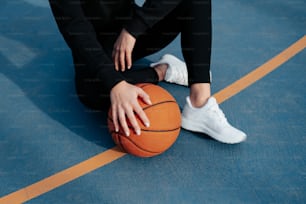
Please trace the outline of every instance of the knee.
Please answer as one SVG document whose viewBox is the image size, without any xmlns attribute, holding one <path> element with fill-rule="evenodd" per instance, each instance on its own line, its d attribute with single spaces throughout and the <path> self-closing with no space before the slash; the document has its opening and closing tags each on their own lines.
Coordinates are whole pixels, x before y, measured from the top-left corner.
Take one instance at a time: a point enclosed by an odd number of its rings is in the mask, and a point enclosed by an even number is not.
<svg viewBox="0 0 306 204">
<path fill-rule="evenodd" d="M 190 10 L 190 8 L 192 12 L 197 11 L 207 12 L 206 11 L 202 9 L 206 8 L 210 8 L 211 6 L 211 0 L 183 0 L 182 3 L 184 6 L 182 7 L 186 10 Z"/>
<path fill-rule="evenodd" d="M 82 104 L 91 109 L 98 110 L 106 110 L 108 109 L 110 105 L 110 101 L 109 94 L 104 90 L 102 85 L 101 82 L 93 79 L 80 77 L 75 77 L 75 84 L 77 95 Z"/>
</svg>

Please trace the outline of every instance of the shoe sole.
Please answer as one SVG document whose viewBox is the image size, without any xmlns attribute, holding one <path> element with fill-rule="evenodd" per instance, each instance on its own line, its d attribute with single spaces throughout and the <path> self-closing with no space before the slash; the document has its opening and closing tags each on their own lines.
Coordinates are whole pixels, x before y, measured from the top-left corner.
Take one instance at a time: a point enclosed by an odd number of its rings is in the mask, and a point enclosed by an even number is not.
<svg viewBox="0 0 306 204">
<path fill-rule="evenodd" d="M 208 129 L 203 129 L 203 127 L 202 126 L 200 130 L 200 128 L 196 127 L 194 122 L 191 123 L 190 120 L 188 120 L 183 117 L 182 118 L 182 125 L 181 125 L 183 129 L 195 132 L 207 134 L 210 137 L 222 143 L 229 144 L 237 144 L 242 142 L 246 140 L 246 135 L 242 136 L 244 137 L 233 139 L 225 138 L 221 138 L 217 136 L 218 134 L 212 130 Z M 193 127 L 191 128 L 186 128 L 188 127 Z"/>
</svg>

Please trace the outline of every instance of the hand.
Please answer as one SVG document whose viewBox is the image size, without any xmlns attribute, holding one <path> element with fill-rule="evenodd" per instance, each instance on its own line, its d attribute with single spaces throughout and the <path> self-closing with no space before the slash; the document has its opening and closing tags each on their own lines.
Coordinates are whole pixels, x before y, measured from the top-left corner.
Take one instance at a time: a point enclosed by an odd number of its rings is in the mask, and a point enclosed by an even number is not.
<svg viewBox="0 0 306 204">
<path fill-rule="evenodd" d="M 130 69 L 132 65 L 132 53 L 136 40 L 129 32 L 124 29 L 122 29 L 122 30 L 114 45 L 113 51 L 112 55 L 115 67 L 115 68 L 118 72 L 120 68 L 122 70 L 120 71 L 125 71 L 127 65 L 128 70 L 129 69 Z"/>
<path fill-rule="evenodd" d="M 149 127 L 149 121 L 141 106 L 139 105 L 138 100 L 138 96 L 146 103 L 150 105 L 151 103 L 148 95 L 140 88 L 130 84 L 124 81 L 122 81 L 113 87 L 110 94 L 111 101 L 112 115 L 114 127 L 116 132 L 120 131 L 119 130 L 119 122 L 125 133 L 128 137 L 130 134 L 129 127 L 128 127 L 126 119 L 128 119 L 133 128 L 137 135 L 141 134 L 140 128 L 135 116 L 135 112 L 137 114 L 145 126 Z"/>
</svg>

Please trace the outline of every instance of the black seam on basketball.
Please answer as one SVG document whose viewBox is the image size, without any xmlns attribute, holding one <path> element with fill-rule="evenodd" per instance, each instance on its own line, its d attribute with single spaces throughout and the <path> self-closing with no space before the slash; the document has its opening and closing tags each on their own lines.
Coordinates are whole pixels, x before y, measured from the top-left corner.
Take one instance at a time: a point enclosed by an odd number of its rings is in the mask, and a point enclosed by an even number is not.
<svg viewBox="0 0 306 204">
<path fill-rule="evenodd" d="M 142 109 L 145 110 L 146 110 L 157 105 L 158 105 L 166 103 L 176 103 L 177 105 L 176 101 L 172 100 L 168 100 L 170 101 L 164 101 L 160 102 L 150 105 L 147 106 Z M 112 121 L 114 120 L 110 119 L 110 116 L 109 115 L 108 118 Z"/>
<path fill-rule="evenodd" d="M 170 132 L 175 131 L 180 129 L 180 127 L 179 127 L 177 128 L 176 128 L 168 130 L 151 130 L 141 129 L 141 131 L 148 132 Z"/>
<path fill-rule="evenodd" d="M 175 131 L 181 128 L 179 127 L 172 129 L 157 130 L 153 130 L 149 129 L 151 130 L 144 129 L 140 129 L 141 131 L 150 132 L 170 132 Z M 129 126 L 128 127 L 129 129 L 133 129 L 133 127 Z"/>
<path fill-rule="evenodd" d="M 132 141 L 129 137 L 125 136 L 124 137 L 126 137 L 126 139 L 127 139 L 132 143 L 138 148 L 143 151 L 150 153 L 155 153 L 153 154 L 159 153 L 161 152 L 156 152 L 148 150 L 145 149 L 141 147 L 135 143 L 134 144 L 133 139 Z M 119 138 L 122 137 L 123 137 L 123 136 L 120 136 L 119 134 Z M 119 139 L 120 141 L 121 143 L 121 139 Z"/>
<path fill-rule="evenodd" d="M 176 101 L 172 100 L 168 100 L 170 101 L 164 101 L 160 102 L 150 105 L 147 106 L 142 109 L 145 110 L 155 106 L 158 105 L 165 103 L 176 103 Z"/>
<path fill-rule="evenodd" d="M 170 132 L 175 131 L 180 129 L 180 127 L 178 127 L 173 129 L 159 130 L 153 130 L 141 129 L 141 131 L 148 132 Z M 129 129 L 133 129 L 133 127 L 129 126 L 128 127 Z M 112 122 L 114 121 L 110 118 L 107 119 L 110 120 Z M 112 131 L 112 133 L 114 132 L 116 131 Z"/>
<path fill-rule="evenodd" d="M 151 83 L 144 83 L 140 86 L 141 85 L 136 85 L 140 88 L 143 88 L 147 86 L 152 85 Z"/>
<path fill-rule="evenodd" d="M 119 141 L 120 146 L 123 150 L 123 151 L 127 152 L 127 151 L 122 144 L 122 142 L 121 137 L 123 136 L 119 136 L 121 135 L 117 133 L 117 138 Z"/>
<path fill-rule="evenodd" d="M 112 131 L 111 130 L 111 134 L 115 134 L 116 139 L 118 142 L 118 144 L 117 144 L 123 151 L 127 152 L 123 145 L 122 145 L 121 141 L 121 137 L 119 133 L 120 132 Z"/>
<path fill-rule="evenodd" d="M 126 137 L 126 139 L 127 139 L 132 143 L 138 148 L 149 153 L 158 153 L 160 152 L 155 152 L 148 150 L 145 149 L 139 146 L 132 141 L 129 137 L 124 135 L 120 135 L 120 134 L 114 131 L 110 132 L 113 133 L 115 133 L 117 137 L 117 138 L 119 141 L 119 145 L 126 153 L 127 151 L 124 147 L 121 142 L 122 142 L 121 137 Z"/>
<path fill-rule="evenodd" d="M 177 102 L 173 100 L 168 100 L 170 101 L 164 101 L 160 102 L 150 105 L 147 106 L 142 109 L 145 110 L 146 110 L 157 105 L 163 104 L 166 103 L 176 103 L 177 105 Z M 112 122 L 113 120 L 109 118 L 112 117 L 108 115 L 108 117 Z"/>
</svg>

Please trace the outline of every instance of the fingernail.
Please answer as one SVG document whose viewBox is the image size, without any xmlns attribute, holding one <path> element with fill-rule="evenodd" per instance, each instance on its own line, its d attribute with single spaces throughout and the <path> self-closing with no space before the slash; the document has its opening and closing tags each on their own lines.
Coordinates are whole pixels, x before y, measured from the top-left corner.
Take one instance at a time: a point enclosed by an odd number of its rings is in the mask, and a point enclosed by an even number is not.
<svg viewBox="0 0 306 204">
<path fill-rule="evenodd" d="M 146 122 L 145 125 L 146 127 L 150 127 L 150 123 L 148 122 Z"/>
<path fill-rule="evenodd" d="M 115 132 L 119 132 L 119 129 L 117 128 L 116 127 Z"/>
<path fill-rule="evenodd" d="M 130 134 L 127 130 L 126 135 L 127 136 L 131 135 Z"/>
<path fill-rule="evenodd" d="M 138 130 L 140 129 L 136 130 L 136 134 L 139 135 L 141 134 L 140 130 Z"/>
</svg>

